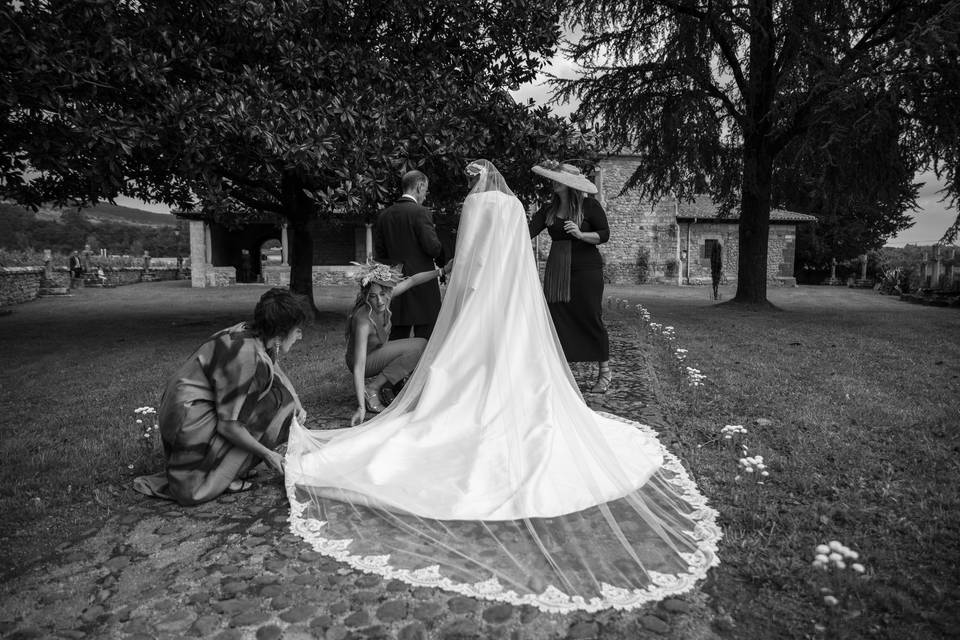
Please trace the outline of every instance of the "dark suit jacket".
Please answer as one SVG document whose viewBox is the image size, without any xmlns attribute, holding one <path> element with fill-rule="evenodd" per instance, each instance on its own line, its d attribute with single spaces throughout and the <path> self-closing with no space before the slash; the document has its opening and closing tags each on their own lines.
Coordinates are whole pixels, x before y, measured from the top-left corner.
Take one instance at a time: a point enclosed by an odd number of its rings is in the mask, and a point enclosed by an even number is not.
<svg viewBox="0 0 960 640">
<path fill-rule="evenodd" d="M 402 264 L 404 276 L 408 277 L 414 274 L 435 268 L 435 259 L 441 258 L 442 246 L 435 229 L 430 211 L 426 208 L 409 199 L 403 198 L 381 212 L 374 226 L 374 256 L 377 261 L 392 265 Z M 392 324 L 401 325 L 434 324 L 437 318 L 441 303 L 439 286 L 434 280 L 411 289 L 391 302 Z"/>
</svg>

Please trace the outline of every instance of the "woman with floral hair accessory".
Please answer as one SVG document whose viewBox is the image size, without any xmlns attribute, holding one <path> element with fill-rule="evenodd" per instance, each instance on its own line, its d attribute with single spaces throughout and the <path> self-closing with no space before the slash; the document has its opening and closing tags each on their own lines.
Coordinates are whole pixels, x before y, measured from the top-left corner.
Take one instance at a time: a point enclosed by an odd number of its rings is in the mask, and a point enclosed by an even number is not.
<svg viewBox="0 0 960 640">
<path fill-rule="evenodd" d="M 359 424 L 365 419 L 367 411 L 378 414 L 385 409 L 381 399 L 381 391 L 387 383 L 392 386 L 407 378 L 416 366 L 427 342 L 424 338 L 389 339 L 391 327 L 390 303 L 392 298 L 402 294 L 411 288 L 431 281 L 451 271 L 452 261 L 442 268 L 421 272 L 404 279 L 400 269 L 370 260 L 365 264 L 353 263 L 360 268 L 355 276 L 361 287 L 347 321 L 346 332 L 347 345 L 345 359 L 347 367 L 352 371 L 358 406 L 351 419 L 351 426 Z"/>
<path fill-rule="evenodd" d="M 598 378 L 589 393 L 606 393 L 612 379 L 609 358 L 609 337 L 602 318 L 603 280 L 603 262 L 597 246 L 609 240 L 609 226 L 603 209 L 597 200 L 585 195 L 597 193 L 597 187 L 574 166 L 553 161 L 546 161 L 533 167 L 533 172 L 551 181 L 552 199 L 535 213 L 529 223 L 530 236 L 535 237 L 546 228 L 552 241 L 544 275 L 544 291 L 553 322 L 568 362 L 594 361 L 598 363 Z"/>
</svg>

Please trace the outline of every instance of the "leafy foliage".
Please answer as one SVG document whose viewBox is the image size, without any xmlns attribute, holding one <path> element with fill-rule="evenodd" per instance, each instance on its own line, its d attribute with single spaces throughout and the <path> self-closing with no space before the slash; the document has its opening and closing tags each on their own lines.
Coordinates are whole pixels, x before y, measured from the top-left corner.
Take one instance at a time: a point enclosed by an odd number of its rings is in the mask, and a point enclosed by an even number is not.
<svg viewBox="0 0 960 640">
<path fill-rule="evenodd" d="M 54 196 L 92 199 L 126 193 L 202 211 L 205 216 L 234 223 L 266 211 L 283 217 L 291 227 L 292 289 L 310 294 L 312 243 L 307 222 L 314 215 L 369 218 L 397 193 L 400 174 L 419 167 L 431 175 L 435 204 L 451 207 L 465 190 L 461 172 L 465 160 L 485 155 L 500 163 L 521 194 L 530 192 L 529 167 L 541 157 L 574 147 L 580 156 L 586 140 L 561 119 L 512 101 L 504 89 L 532 79 L 559 39 L 559 10 L 556 1 L 480 0 L 452 3 L 441 0 L 333 0 L 138 2 L 135 7 L 93 0 L 68 0 L 62 3 L 26 3 L 6 35 L 13 37 L 6 87 L 25 84 L 28 94 L 6 99 L 6 116 L 19 124 L 24 135 L 0 141 L 16 160 L 4 175 L 4 191 L 22 202 L 39 202 Z M 28 184 L 16 181 L 28 164 L 42 175 Z M 77 63 L 66 65 L 67 51 L 76 52 Z M 65 96 L 50 88 L 72 86 Z"/>
<path fill-rule="evenodd" d="M 706 192 L 725 208 L 740 207 L 739 302 L 765 302 L 767 238 L 770 206 L 805 209 L 833 223 L 829 245 L 860 244 L 861 251 L 907 224 L 903 213 L 914 204 L 916 189 L 912 182 L 915 173 L 931 164 L 954 199 L 960 192 L 960 118 L 955 107 L 960 87 L 960 1 L 842 0 L 831 1 L 733 0 L 588 0 L 571 5 L 570 18 L 584 33 L 568 50 L 586 71 L 578 80 L 557 80 L 558 98 L 580 97 L 579 119 L 602 123 L 602 143 L 613 149 L 627 148 L 644 160 L 626 185 L 653 199 L 672 193 L 685 200 Z"/>
</svg>

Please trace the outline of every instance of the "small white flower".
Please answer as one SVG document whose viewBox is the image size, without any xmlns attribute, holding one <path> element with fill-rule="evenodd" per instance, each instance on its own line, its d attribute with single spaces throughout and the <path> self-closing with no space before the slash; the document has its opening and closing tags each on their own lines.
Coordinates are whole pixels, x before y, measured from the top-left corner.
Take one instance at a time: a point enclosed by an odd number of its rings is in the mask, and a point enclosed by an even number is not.
<svg viewBox="0 0 960 640">
<path fill-rule="evenodd" d="M 843 558 L 842 555 L 836 552 L 832 552 L 828 556 L 831 562 L 837 563 L 841 562 Z"/>
<path fill-rule="evenodd" d="M 134 469 L 134 465 L 133 464 L 129 464 L 128 467 L 129 470 L 133 470 Z"/>
<path fill-rule="evenodd" d="M 839 541 L 833 540 L 828 543 L 828 547 L 829 546 L 831 550 L 839 552 L 843 547 L 843 546 Z"/>
<path fill-rule="evenodd" d="M 835 606 L 839 604 L 837 598 L 831 595 L 824 596 L 824 603 L 829 606 Z"/>
<path fill-rule="evenodd" d="M 763 470 L 760 475 L 764 477 L 768 477 L 769 476 L 769 472 L 765 470 Z"/>
<path fill-rule="evenodd" d="M 837 561 L 835 564 L 838 569 L 842 570 L 846 568 L 846 564 L 845 562 L 841 560 L 842 561 Z"/>
<path fill-rule="evenodd" d="M 830 548 L 826 545 L 825 544 L 821 544 L 816 547 L 816 550 L 817 554 L 825 555 L 829 553 L 830 552 Z"/>
<path fill-rule="evenodd" d="M 851 565 L 852 570 L 853 570 L 858 573 L 864 573 L 865 571 L 865 567 L 861 564 L 859 563 L 855 563 Z"/>
<path fill-rule="evenodd" d="M 135 420 L 136 424 L 141 424 L 144 422 L 140 419 Z"/>
</svg>

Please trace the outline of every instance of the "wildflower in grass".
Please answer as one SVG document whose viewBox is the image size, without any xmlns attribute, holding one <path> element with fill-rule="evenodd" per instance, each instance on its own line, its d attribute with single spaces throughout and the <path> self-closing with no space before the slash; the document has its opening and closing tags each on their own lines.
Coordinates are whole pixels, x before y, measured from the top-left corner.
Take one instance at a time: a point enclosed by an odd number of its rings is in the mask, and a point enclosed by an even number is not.
<svg viewBox="0 0 960 640">
<path fill-rule="evenodd" d="M 162 447 L 159 436 L 159 425 L 157 419 L 157 413 L 156 409 L 150 406 L 143 406 L 134 410 L 135 415 L 139 417 L 135 421 L 135 423 L 141 431 L 140 436 L 141 441 L 147 446 L 152 448 L 157 451 L 160 451 Z M 144 424 L 145 419 L 149 422 Z"/>
<path fill-rule="evenodd" d="M 675 338 L 675 331 L 674 327 L 670 326 L 664 326 L 662 332 L 662 334 L 665 339 L 672 342 Z"/>
<path fill-rule="evenodd" d="M 703 385 L 704 381 L 706 380 L 706 376 L 700 372 L 700 370 L 687 366 L 686 371 L 689 385 L 696 388 Z"/>
<path fill-rule="evenodd" d="M 859 559 L 859 553 L 835 540 L 825 544 L 818 545 L 815 549 L 815 555 L 812 563 L 814 567 L 826 571 L 834 568 L 840 570 L 847 569 L 847 561 L 854 561 Z M 859 563 L 852 563 L 851 568 L 855 573 L 865 573 L 865 567 Z"/>
<path fill-rule="evenodd" d="M 763 456 L 758 455 L 756 456 L 739 458 L 738 462 L 744 472 L 749 473 L 757 472 L 757 474 L 766 470 L 766 466 L 763 460 Z"/>
<path fill-rule="evenodd" d="M 747 429 L 741 425 L 725 425 L 721 430 L 721 434 L 725 440 L 731 440 L 738 435 L 747 435 Z M 744 450 L 746 450 L 746 446 L 743 446 Z"/>
<path fill-rule="evenodd" d="M 837 634 L 847 618 L 855 617 L 861 614 L 862 603 L 859 599 L 854 584 L 865 571 L 863 565 L 853 561 L 859 559 L 859 553 L 836 540 L 827 543 L 818 545 L 814 549 L 814 557 L 812 564 L 819 575 L 824 575 L 830 586 L 822 586 L 819 591 L 828 614 L 826 631 L 831 629 Z"/>
<path fill-rule="evenodd" d="M 680 348 L 676 348 L 674 353 L 677 360 L 681 363 L 686 359 L 688 351 L 687 349 Z"/>
</svg>

